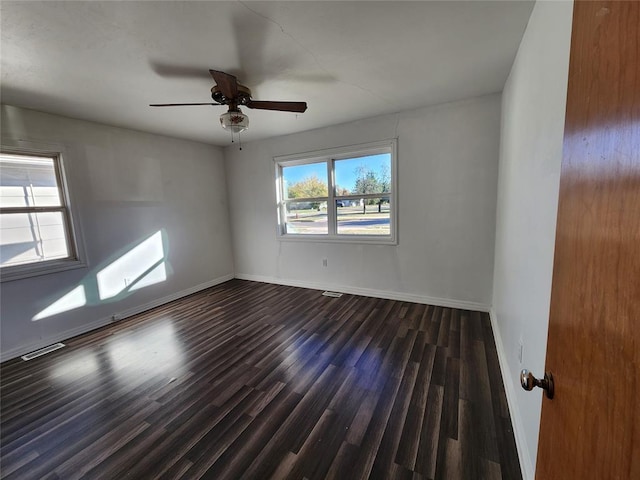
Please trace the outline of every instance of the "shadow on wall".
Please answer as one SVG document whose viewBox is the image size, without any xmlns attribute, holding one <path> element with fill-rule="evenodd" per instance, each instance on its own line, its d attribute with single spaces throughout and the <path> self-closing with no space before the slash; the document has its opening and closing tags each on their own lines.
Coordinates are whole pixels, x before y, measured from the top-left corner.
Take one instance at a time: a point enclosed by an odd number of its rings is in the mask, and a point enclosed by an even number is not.
<svg viewBox="0 0 640 480">
<path fill-rule="evenodd" d="M 161 229 L 149 237 L 139 242 L 134 242 L 91 271 L 78 285 L 53 302 L 33 317 L 31 321 L 38 321 L 68 311 L 85 306 L 122 300 L 130 295 L 135 291 L 145 287 L 165 281 L 171 272 L 171 268 L 166 259 L 168 250 L 168 238 L 165 230 Z"/>
</svg>

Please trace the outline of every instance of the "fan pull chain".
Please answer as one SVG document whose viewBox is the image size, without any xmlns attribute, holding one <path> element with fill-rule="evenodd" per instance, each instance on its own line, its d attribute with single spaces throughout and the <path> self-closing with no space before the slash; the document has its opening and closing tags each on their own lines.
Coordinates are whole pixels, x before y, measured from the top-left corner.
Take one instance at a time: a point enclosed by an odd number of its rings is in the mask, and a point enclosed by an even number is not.
<svg viewBox="0 0 640 480">
<path fill-rule="evenodd" d="M 241 138 L 240 132 L 238 132 L 238 136 L 239 150 L 242 151 L 242 147 Z M 234 138 L 233 132 L 231 129 L 231 137 L 232 143 L 235 143 Z"/>
</svg>

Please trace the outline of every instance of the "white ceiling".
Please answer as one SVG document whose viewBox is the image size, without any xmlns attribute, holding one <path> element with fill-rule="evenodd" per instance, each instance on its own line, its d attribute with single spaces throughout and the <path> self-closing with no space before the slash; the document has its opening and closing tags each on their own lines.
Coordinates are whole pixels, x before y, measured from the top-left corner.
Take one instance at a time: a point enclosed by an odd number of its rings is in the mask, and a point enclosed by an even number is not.
<svg viewBox="0 0 640 480">
<path fill-rule="evenodd" d="M 242 134 L 244 142 L 501 91 L 508 74 L 534 2 L 524 1 L 377 1 L 224 2 L 210 1 L 37 2 L 1 1 L 1 98 L 4 103 L 98 122 L 219 145 L 229 145 L 231 136 L 219 126 L 218 117 L 226 108 L 214 106 L 151 108 L 148 103 L 208 102 L 213 81 L 207 72 L 210 68 L 230 72 L 251 89 L 255 100 L 307 101 L 309 109 L 304 114 L 243 110 L 250 118 L 250 129 Z"/>
</svg>

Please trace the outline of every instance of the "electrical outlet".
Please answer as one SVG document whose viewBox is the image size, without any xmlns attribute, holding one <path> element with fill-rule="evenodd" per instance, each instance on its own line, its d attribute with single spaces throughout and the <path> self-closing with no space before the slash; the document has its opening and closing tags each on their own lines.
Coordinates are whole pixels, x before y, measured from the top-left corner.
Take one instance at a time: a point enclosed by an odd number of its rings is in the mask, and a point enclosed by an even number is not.
<svg viewBox="0 0 640 480">
<path fill-rule="evenodd" d="M 324 258 L 323 260 L 322 258 L 322 263 L 323 267 L 327 267 L 328 265 L 328 259 Z"/>
</svg>

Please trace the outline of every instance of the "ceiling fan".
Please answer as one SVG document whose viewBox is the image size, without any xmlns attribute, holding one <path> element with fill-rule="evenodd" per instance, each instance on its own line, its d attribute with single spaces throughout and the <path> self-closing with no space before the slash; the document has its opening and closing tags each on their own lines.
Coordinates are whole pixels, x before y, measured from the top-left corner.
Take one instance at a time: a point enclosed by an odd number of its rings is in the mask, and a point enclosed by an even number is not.
<svg viewBox="0 0 640 480">
<path fill-rule="evenodd" d="M 210 105 L 228 105 L 228 111 L 220 116 L 220 121 L 223 128 L 229 130 L 233 133 L 240 133 L 248 128 L 248 117 L 240 111 L 240 105 L 248 107 L 246 108 L 301 113 L 306 112 L 307 106 L 306 102 L 266 101 L 253 100 L 249 88 L 239 83 L 234 75 L 214 70 L 209 71 L 216 84 L 211 90 L 211 96 L 215 103 L 182 103 L 160 104 L 150 104 L 150 106 L 156 107 L 179 106 Z"/>
</svg>

